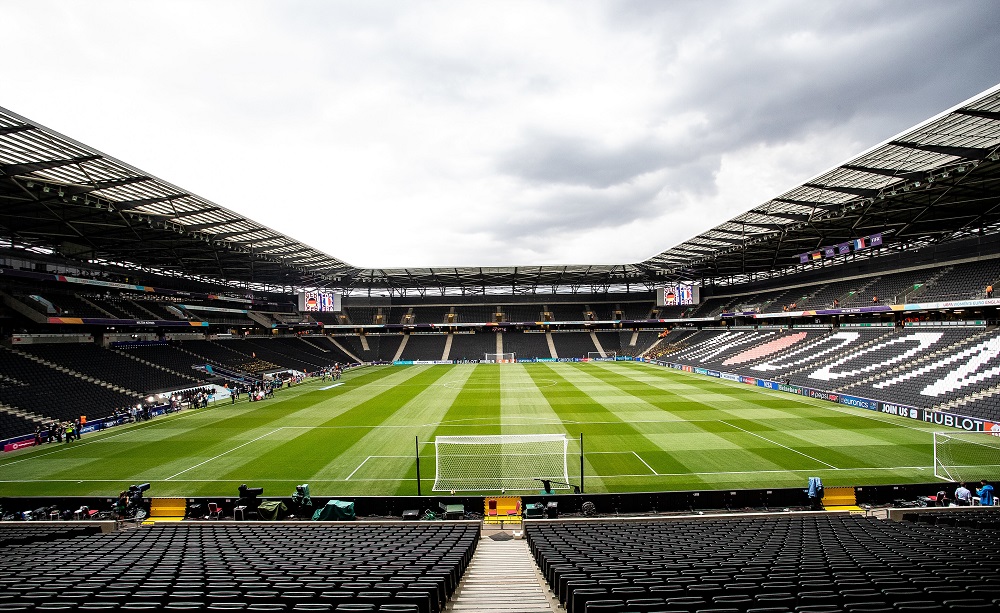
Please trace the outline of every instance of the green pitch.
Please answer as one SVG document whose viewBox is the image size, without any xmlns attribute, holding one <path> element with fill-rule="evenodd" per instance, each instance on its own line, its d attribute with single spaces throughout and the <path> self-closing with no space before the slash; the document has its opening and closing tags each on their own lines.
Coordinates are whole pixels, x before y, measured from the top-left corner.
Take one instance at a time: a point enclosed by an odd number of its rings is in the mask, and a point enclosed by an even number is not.
<svg viewBox="0 0 1000 613">
<path fill-rule="evenodd" d="M 932 482 L 932 425 L 639 363 L 603 362 L 374 367 L 348 372 L 337 387 L 318 380 L 278 392 L 272 401 L 216 405 L 88 435 L 73 443 L 46 445 L 0 456 L 0 496 L 114 495 L 132 483 L 151 482 L 151 496 L 233 496 L 239 483 L 265 487 L 266 496 L 291 495 L 296 484 L 309 483 L 313 496 L 416 495 L 416 440 L 420 440 L 421 492 L 430 495 L 434 481 L 434 437 L 444 435 L 562 433 L 577 441 L 584 434 L 586 491 L 612 492 L 802 487 L 808 476 L 821 476 L 827 486 Z M 569 450 L 570 481 L 579 480 L 579 450 L 575 441 Z"/>
</svg>

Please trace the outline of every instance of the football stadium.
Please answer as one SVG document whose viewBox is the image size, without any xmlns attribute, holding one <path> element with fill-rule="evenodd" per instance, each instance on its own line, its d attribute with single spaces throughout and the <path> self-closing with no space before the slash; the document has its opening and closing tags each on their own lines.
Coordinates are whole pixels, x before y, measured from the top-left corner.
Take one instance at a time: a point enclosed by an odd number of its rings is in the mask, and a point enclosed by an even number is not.
<svg viewBox="0 0 1000 613">
<path fill-rule="evenodd" d="M 215 202 L 18 113 L 0 106 L 0 539 L 0 610 L 100 609 L 443 612 L 480 611 L 820 613 L 928 610 L 998 610 L 1000 555 L 991 543 L 1000 519 L 991 482 L 1000 479 L 1000 252 L 1000 85 L 940 112 L 763 202 L 746 201 L 735 216 L 639 262 L 625 264 L 361 268 L 252 219 L 237 203 Z"/>
</svg>

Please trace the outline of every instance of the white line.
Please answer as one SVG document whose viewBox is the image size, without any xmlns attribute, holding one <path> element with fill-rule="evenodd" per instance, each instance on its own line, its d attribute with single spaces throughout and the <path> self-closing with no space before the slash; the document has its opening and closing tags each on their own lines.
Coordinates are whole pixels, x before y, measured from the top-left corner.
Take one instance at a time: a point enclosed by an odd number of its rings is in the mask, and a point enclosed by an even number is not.
<svg viewBox="0 0 1000 613">
<path fill-rule="evenodd" d="M 369 456 L 357 466 L 353 472 L 344 479 L 344 481 L 348 481 L 368 460 L 372 458 L 372 456 Z"/>
<path fill-rule="evenodd" d="M 746 433 L 793 452 L 829 467 L 833 469 L 837 469 L 837 467 L 797 450 L 772 440 L 748 430 L 739 427 L 720 419 L 720 423 L 721 423 Z"/>
<path fill-rule="evenodd" d="M 338 383 L 324 387 L 319 388 L 319 391 L 322 391 L 331 389 L 345 384 L 343 383 Z"/>
<path fill-rule="evenodd" d="M 604 479 L 621 478 L 682 477 L 695 476 L 714 476 L 737 475 L 830 472 L 835 471 L 841 476 L 852 471 L 863 471 L 867 472 L 884 471 L 909 470 L 929 471 L 928 466 L 899 466 L 897 467 L 866 467 L 839 469 L 817 468 L 801 469 L 737 471 L 674 473 L 640 474 L 619 474 L 609 475 L 587 474 L 588 478 L 592 477 Z M 28 480 L 0 480 L 0 483 L 107 483 L 109 480 L 77 479 L 32 479 Z M 374 478 L 354 479 L 354 483 L 372 481 L 378 482 L 383 481 L 393 482 L 416 481 L 416 478 Z M 321 479 L 309 477 L 301 477 L 295 480 L 312 483 L 342 483 L 347 479 Z M 186 479 L 174 481 L 174 483 L 219 483 L 217 479 Z M 279 483 L 287 483 L 290 479 L 276 479 L 260 478 L 253 481 L 264 483 L 272 482 Z M 144 479 L 138 477 L 134 480 L 157 482 L 155 478 Z M 998 465 L 980 465 L 975 468 L 982 468 Z"/>
<path fill-rule="evenodd" d="M 658 476 L 658 473 L 647 463 L 639 456 L 636 452 L 632 451 L 633 455 L 641 461 L 653 474 L 654 475 Z"/>
<path fill-rule="evenodd" d="M 283 429 L 284 428 L 279 428 L 244 443 L 213 457 L 164 479 L 164 481 L 168 481 L 177 476 L 206 464 L 232 452 L 243 447 L 251 444 L 270 435 Z"/>
<path fill-rule="evenodd" d="M 7 462 L 0 463 L 0 469 L 27 461 L 33 460 L 92 444 L 102 443 L 111 439 L 161 424 L 188 416 L 203 414 L 192 411 L 163 416 L 152 422 L 123 424 L 88 433 L 88 441 L 84 442 L 78 441 L 74 443 L 56 443 L 61 448 L 42 453 L 33 453 L 29 456 Z M 33 446 L 26 449 L 38 449 L 39 447 Z M 49 445 L 49 442 L 42 445 Z M 99 440 L 91 440 L 97 438 Z"/>
</svg>

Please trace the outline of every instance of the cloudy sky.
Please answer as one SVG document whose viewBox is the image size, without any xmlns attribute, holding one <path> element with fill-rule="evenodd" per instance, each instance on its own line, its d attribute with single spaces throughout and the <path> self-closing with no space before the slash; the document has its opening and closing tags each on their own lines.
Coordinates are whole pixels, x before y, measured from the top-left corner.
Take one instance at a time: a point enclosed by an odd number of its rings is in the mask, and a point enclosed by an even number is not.
<svg viewBox="0 0 1000 613">
<path fill-rule="evenodd" d="M 765 201 L 911 126 L 1000 82 L 1000 2 L 955 0 L 807 0 L 567 2 L 194 1 L 2 0 L 0 105 L 352 264 L 364 267 L 627 263 L 641 261 Z"/>
</svg>

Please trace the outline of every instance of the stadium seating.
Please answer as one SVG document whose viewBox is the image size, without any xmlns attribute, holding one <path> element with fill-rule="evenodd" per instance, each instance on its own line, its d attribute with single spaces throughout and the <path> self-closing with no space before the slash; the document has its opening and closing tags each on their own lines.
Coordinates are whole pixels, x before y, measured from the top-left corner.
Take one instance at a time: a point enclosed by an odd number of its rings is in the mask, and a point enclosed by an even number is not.
<svg viewBox="0 0 1000 613">
<path fill-rule="evenodd" d="M 47 419 L 70 420 L 79 418 L 81 414 L 93 418 L 105 417 L 112 414 L 114 409 L 131 406 L 138 402 L 138 397 L 52 368 L 6 348 L 0 348 L 0 372 L 24 384 L 0 388 L 0 402 L 35 414 Z M 5 435 L 25 434 L 29 432 L 5 432 Z"/>
<path fill-rule="evenodd" d="M 514 353 L 517 359 L 536 358 L 552 358 L 546 334 L 542 333 L 532 333 L 510 332 L 503 334 L 503 350 L 507 353 Z M 487 350 L 490 354 L 496 351 L 495 341 L 493 347 L 494 348 Z"/>
<path fill-rule="evenodd" d="M 589 353 L 598 351 L 589 332 L 553 332 L 552 337 L 559 358 L 580 358 L 587 357 Z"/>
<path fill-rule="evenodd" d="M 491 332 L 477 332 L 470 334 L 453 334 L 451 346 L 448 359 L 455 360 L 483 360 L 485 353 L 496 353 L 496 344 L 495 333 Z"/>
<path fill-rule="evenodd" d="M 993 547 L 975 547 L 977 541 L 990 541 L 991 532 L 844 516 L 814 516 L 802 517 L 729 517 L 720 519 L 622 522 L 600 521 L 584 523 L 530 522 L 526 528 L 532 552 L 551 589 L 570 613 L 606 611 L 760 612 L 764 613 L 929 610 L 995 610 L 1000 603 L 1000 553 Z"/>
<path fill-rule="evenodd" d="M 443 355 L 446 341 L 446 335 L 442 334 L 410 334 L 401 358 L 403 360 L 441 360 Z"/>
<path fill-rule="evenodd" d="M 404 613 L 440 613 L 466 570 L 479 540 L 479 523 L 317 525 L 313 524 L 209 524 L 180 522 L 106 534 L 40 533 L 32 542 L 24 542 L 24 532 L 5 544 L 5 554 L 0 560 L 0 610 L 29 610 L 55 608 L 226 610 L 346 610 L 343 605 L 350 604 L 353 611 L 376 610 Z M 358 604 L 379 605 L 367 609 Z"/>
<path fill-rule="evenodd" d="M 20 350 L 48 361 L 67 367 L 72 370 L 143 394 L 181 389 L 198 385 L 200 380 L 191 375 L 191 371 L 174 372 L 148 365 L 92 343 L 61 343 L 57 344 L 31 344 L 20 346 Z"/>
</svg>

